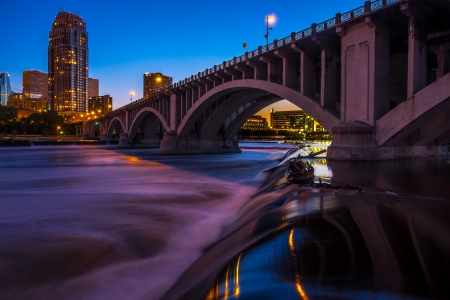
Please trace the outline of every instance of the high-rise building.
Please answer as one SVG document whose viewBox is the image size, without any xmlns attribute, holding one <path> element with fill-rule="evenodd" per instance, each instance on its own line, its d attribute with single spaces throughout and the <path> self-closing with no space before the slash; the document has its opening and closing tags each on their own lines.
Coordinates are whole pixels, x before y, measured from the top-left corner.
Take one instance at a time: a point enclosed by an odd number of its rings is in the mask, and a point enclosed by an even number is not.
<svg viewBox="0 0 450 300">
<path fill-rule="evenodd" d="M 11 94 L 11 90 L 9 74 L 6 72 L 0 72 L 0 105 L 7 105 L 9 95 Z"/>
<path fill-rule="evenodd" d="M 27 96 L 29 98 L 35 98 L 48 99 L 48 77 L 47 73 L 42 72 L 34 70 L 27 70 L 23 72 L 23 91 Z"/>
<path fill-rule="evenodd" d="M 91 115 L 99 117 L 104 115 L 112 111 L 112 104 L 113 98 L 109 95 L 105 95 L 103 96 L 97 96 L 89 97 L 88 102 L 88 108 L 87 112 L 90 116 Z"/>
<path fill-rule="evenodd" d="M 80 16 L 72 13 L 62 11 L 57 14 L 52 25 L 52 29 L 49 34 L 48 59 L 49 104 L 51 109 L 61 111 L 85 112 L 87 103 L 88 93 L 88 34 L 86 30 L 86 25 Z"/>
<path fill-rule="evenodd" d="M 88 78 L 88 98 L 96 96 L 99 96 L 99 80 L 97 79 L 92 78 Z"/>
<path fill-rule="evenodd" d="M 171 85 L 172 85 L 172 77 L 170 77 L 166 76 L 161 73 L 145 73 L 143 76 L 143 94 L 145 99 L 153 96 L 161 91 L 167 91 L 169 90 Z"/>
</svg>

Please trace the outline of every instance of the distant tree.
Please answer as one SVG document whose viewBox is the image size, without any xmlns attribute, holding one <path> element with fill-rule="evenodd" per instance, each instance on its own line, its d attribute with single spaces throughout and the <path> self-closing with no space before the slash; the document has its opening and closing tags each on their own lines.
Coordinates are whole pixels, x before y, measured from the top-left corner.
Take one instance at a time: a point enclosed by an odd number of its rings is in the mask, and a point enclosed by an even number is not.
<svg viewBox="0 0 450 300">
<path fill-rule="evenodd" d="M 59 126 L 63 127 L 65 125 L 64 121 L 64 117 L 60 116 L 56 111 L 50 110 L 52 111 L 46 111 L 44 112 L 31 114 L 30 116 L 23 118 L 19 121 L 24 125 L 18 128 L 20 132 L 26 131 L 27 133 L 34 134 L 41 134 L 45 135 L 52 134 L 56 134 L 57 128 Z"/>
<path fill-rule="evenodd" d="M 17 108 L 0 105 L 0 124 L 2 124 L 3 129 L 6 133 L 10 133 L 12 129 L 10 128 L 10 124 L 17 121 L 18 112 Z"/>
<path fill-rule="evenodd" d="M 51 133 L 57 134 L 57 126 L 62 126 L 64 123 L 64 117 L 59 115 L 56 111 L 52 110 L 48 110 L 50 111 L 43 112 L 41 113 L 42 119 L 42 125 Z"/>
</svg>

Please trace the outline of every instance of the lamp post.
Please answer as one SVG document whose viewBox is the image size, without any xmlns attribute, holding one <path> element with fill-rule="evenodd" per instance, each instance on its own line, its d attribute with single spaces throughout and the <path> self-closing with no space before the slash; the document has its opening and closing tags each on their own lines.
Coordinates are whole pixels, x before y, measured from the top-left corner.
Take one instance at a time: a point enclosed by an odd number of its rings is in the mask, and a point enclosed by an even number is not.
<svg viewBox="0 0 450 300">
<path fill-rule="evenodd" d="M 58 126 L 57 127 L 57 138 L 59 134 L 59 129 L 62 127 Z"/>
<path fill-rule="evenodd" d="M 266 42 L 266 47 L 268 44 L 269 30 L 273 30 L 271 29 L 273 28 L 269 27 L 269 23 L 273 23 L 275 21 L 275 17 L 273 16 L 267 16 L 266 19 L 266 36 L 265 34 Z"/>
<path fill-rule="evenodd" d="M 132 102 L 132 98 L 134 94 L 134 92 L 130 92 L 130 102 Z"/>
</svg>

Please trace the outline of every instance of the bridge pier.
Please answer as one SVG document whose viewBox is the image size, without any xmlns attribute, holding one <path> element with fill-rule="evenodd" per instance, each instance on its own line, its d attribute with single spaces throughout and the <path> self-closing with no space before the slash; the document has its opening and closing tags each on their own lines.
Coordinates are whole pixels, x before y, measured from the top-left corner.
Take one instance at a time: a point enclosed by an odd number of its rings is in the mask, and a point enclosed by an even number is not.
<svg viewBox="0 0 450 300">
<path fill-rule="evenodd" d="M 175 155 L 184 154 L 200 154 L 223 153 L 238 153 L 242 152 L 239 147 L 237 139 L 223 141 L 223 139 L 211 140 L 182 139 L 179 139 L 177 135 L 174 131 L 170 131 L 164 133 L 163 139 L 161 141 L 160 148 L 157 154 L 171 154 Z"/>
<path fill-rule="evenodd" d="M 136 137 L 134 138 L 129 138 L 129 134 L 127 133 L 121 133 L 120 136 L 117 147 L 120 148 L 158 148 L 160 147 L 160 143 L 159 139 L 153 138 L 154 139 Z"/>
<path fill-rule="evenodd" d="M 422 157 L 434 157 L 447 156 L 450 152 L 449 146 L 441 146 L 437 145 L 431 146 L 395 146 L 381 147 L 377 145 L 376 136 L 376 127 L 357 122 L 349 122 L 333 128 L 332 132 L 333 136 L 332 144 L 327 151 L 327 159 L 334 160 L 379 160 L 400 159 Z"/>
</svg>

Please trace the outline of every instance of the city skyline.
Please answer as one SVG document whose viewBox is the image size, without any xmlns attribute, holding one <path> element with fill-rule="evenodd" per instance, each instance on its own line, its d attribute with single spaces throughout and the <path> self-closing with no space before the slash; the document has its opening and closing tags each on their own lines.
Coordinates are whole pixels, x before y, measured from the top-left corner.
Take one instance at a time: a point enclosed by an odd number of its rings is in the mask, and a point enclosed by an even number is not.
<svg viewBox="0 0 450 300">
<path fill-rule="evenodd" d="M 25 70 L 38 70 L 46 73 L 48 36 L 52 22 L 60 7 L 65 11 L 79 14 L 86 23 L 89 34 L 89 77 L 98 78 L 102 83 L 99 94 L 110 94 L 114 99 L 114 109 L 129 103 L 131 90 L 135 93 L 133 99 L 142 98 L 142 75 L 146 72 L 160 72 L 172 78 L 176 82 L 222 62 L 265 43 L 265 17 L 270 14 L 274 14 L 277 20 L 270 32 L 269 41 L 287 36 L 293 31 L 298 31 L 308 27 L 314 22 L 319 22 L 332 17 L 338 12 L 343 12 L 363 4 L 363 1 L 352 1 L 337 3 L 333 1 L 317 1 L 309 4 L 305 10 L 305 2 L 293 3 L 284 0 L 273 3 L 259 0 L 258 5 L 233 1 L 212 6 L 205 1 L 200 1 L 188 6 L 181 5 L 177 8 L 167 3 L 148 3 L 144 1 L 131 1 L 133 5 L 121 6 L 112 1 L 107 7 L 82 1 L 75 4 L 69 1 L 49 1 L 44 4 L 38 4 L 31 1 L 24 1 L 13 3 L 1 1 L 3 6 L 11 13 L 6 16 L 6 22 L 10 24 L 11 42 L 9 46 L 0 49 L 2 57 L 12 57 L 1 65 L 1 71 L 11 73 L 11 87 L 17 89 L 22 86 L 20 74 Z M 217 12 L 226 12 L 228 18 L 211 26 L 212 16 L 220 16 Z M 27 27 L 32 25 L 34 34 L 24 41 L 22 37 Z M 165 18 L 163 14 L 155 14 L 154 11 L 167 11 L 171 9 L 171 18 Z M 110 19 L 119 21 L 105 25 L 104 18 L 105 14 Z M 292 105 L 279 107 L 278 103 L 275 109 L 297 109 Z M 20 13 L 23 17 L 21 22 L 11 16 Z M 310 10 L 316 10 L 317 14 L 311 15 Z M 102 13 L 100 18 L 98 12 L 100 8 Z M 244 50 L 243 41 L 248 46 Z M 29 51 L 30 44 L 33 51 Z"/>
</svg>

